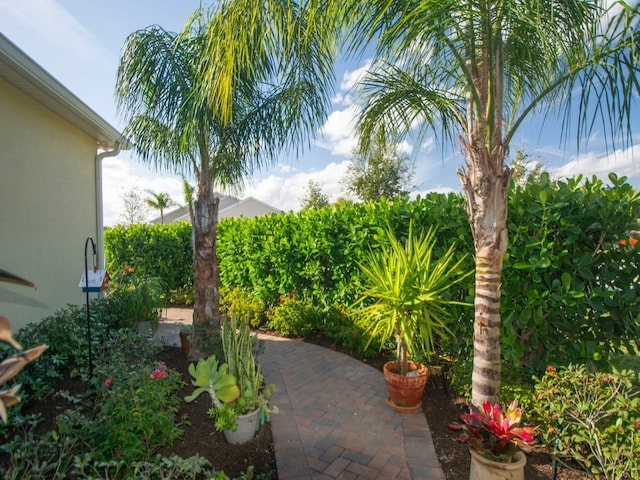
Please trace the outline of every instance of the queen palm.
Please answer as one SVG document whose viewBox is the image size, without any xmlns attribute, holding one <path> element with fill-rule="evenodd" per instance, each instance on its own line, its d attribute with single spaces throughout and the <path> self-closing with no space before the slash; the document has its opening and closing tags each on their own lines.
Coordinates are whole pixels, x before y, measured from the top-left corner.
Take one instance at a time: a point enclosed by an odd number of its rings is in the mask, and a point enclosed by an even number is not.
<svg viewBox="0 0 640 480">
<path fill-rule="evenodd" d="M 219 324 L 219 272 L 216 254 L 216 235 L 219 199 L 213 189 L 238 188 L 255 169 L 274 160 L 280 149 L 298 143 L 322 121 L 328 99 L 328 88 L 310 88 L 328 83 L 333 49 L 331 44 L 316 46 L 312 29 L 292 3 L 273 2 L 278 6 L 270 15 L 285 15 L 277 25 L 285 30 L 279 31 L 267 22 L 268 2 L 222 1 L 213 10 L 197 9 L 181 34 L 169 32 L 156 25 L 130 34 L 125 44 L 118 73 L 117 88 L 118 105 L 128 121 L 126 131 L 135 145 L 135 152 L 146 162 L 196 179 L 196 196 L 191 206 L 194 241 L 194 328 L 192 342 L 196 347 L 202 346 L 202 340 L 214 334 Z M 208 75 L 212 70 L 217 84 Z"/>
<path fill-rule="evenodd" d="M 472 403 L 498 401 L 500 384 L 500 289 L 503 258 L 507 248 L 507 192 L 512 171 L 505 163 L 505 156 L 516 131 L 531 112 L 542 109 L 563 109 L 566 122 L 577 109 L 577 138 L 589 134 L 595 120 L 602 120 L 610 141 L 630 141 L 632 107 L 640 94 L 639 73 L 640 37 L 638 7 L 619 2 L 607 9 L 608 2 L 593 0 L 468 0 L 401 0 L 390 2 L 347 0 L 340 7 L 350 25 L 355 47 L 377 40 L 374 63 L 361 85 L 362 115 L 359 122 L 360 137 L 367 140 L 382 125 L 404 135 L 417 131 L 420 136 L 432 131 L 460 141 L 465 161 L 458 172 L 467 201 L 469 219 L 476 250 L 474 345 L 474 363 L 472 379 Z"/>
<path fill-rule="evenodd" d="M 150 207 L 161 211 L 160 212 L 161 224 L 164 224 L 164 210 L 169 207 L 174 205 L 175 203 L 171 198 L 169 194 L 162 192 L 156 193 L 150 190 L 146 191 L 152 196 L 144 199 L 145 203 Z"/>
</svg>

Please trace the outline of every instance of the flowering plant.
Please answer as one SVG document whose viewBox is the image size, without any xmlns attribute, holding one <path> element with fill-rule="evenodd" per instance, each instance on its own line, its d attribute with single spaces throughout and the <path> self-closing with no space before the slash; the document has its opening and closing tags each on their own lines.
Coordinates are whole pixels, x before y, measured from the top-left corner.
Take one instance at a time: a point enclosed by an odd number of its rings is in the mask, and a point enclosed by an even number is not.
<svg viewBox="0 0 640 480">
<path fill-rule="evenodd" d="M 518 402 L 516 398 L 505 410 L 501 403 L 493 404 L 486 402 L 479 408 L 469 403 L 470 412 L 461 415 L 462 424 L 455 423 L 450 425 L 451 429 L 463 430 L 463 434 L 459 437 L 459 441 L 469 442 L 471 447 L 482 455 L 493 460 L 506 463 L 510 462 L 513 455 L 520 449 L 527 452 L 531 450 L 527 442 L 532 441 L 537 427 L 524 427 L 520 426 L 524 409 L 518 407 Z"/>
</svg>

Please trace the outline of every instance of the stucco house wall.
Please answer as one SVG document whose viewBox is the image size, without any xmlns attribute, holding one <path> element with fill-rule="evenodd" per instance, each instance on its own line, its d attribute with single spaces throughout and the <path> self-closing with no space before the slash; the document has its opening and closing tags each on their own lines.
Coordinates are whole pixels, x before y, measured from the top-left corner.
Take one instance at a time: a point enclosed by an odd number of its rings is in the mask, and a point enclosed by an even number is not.
<svg viewBox="0 0 640 480">
<path fill-rule="evenodd" d="M 85 297 L 78 285 L 84 266 L 84 250 L 87 236 L 101 242 L 101 201 L 99 165 L 95 158 L 99 150 L 114 146 L 119 133 L 94 114 L 99 129 L 103 127 L 112 138 L 111 146 L 106 138 L 99 140 L 92 127 L 72 114 L 73 107 L 89 109 L 30 60 L 0 34 L 0 268 L 36 283 L 36 289 L 0 282 L 0 315 L 8 317 L 13 330 L 40 319 L 69 304 L 83 304 Z M 43 89 L 33 88 L 39 76 L 46 81 Z M 29 67 L 26 73 L 12 62 L 16 61 Z"/>
</svg>

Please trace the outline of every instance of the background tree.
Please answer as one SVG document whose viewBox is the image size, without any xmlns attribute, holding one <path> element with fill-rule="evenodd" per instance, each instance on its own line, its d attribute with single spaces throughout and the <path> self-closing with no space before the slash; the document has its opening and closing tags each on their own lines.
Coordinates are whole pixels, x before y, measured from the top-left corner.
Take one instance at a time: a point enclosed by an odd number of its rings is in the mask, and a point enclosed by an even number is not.
<svg viewBox="0 0 640 480">
<path fill-rule="evenodd" d="M 301 200 L 301 209 L 317 209 L 325 207 L 330 204 L 328 195 L 323 193 L 321 185 L 313 180 L 309 180 L 307 184 L 305 194 Z"/>
<path fill-rule="evenodd" d="M 160 210 L 161 224 L 164 224 L 164 210 L 169 207 L 175 205 L 175 202 L 171 198 L 169 194 L 160 192 L 161 193 L 156 193 L 150 190 L 146 191 L 152 196 L 144 199 L 145 203 L 150 207 L 154 209 Z"/>
<path fill-rule="evenodd" d="M 413 187 L 410 183 L 414 173 L 414 167 L 410 162 L 409 157 L 400 153 L 396 142 L 388 142 L 383 133 L 375 136 L 374 141 L 366 144 L 361 144 L 359 150 L 355 152 L 352 162 L 348 167 L 342 182 L 348 192 L 363 201 L 376 201 L 383 197 L 389 199 L 399 196 L 408 194 Z"/>
<path fill-rule="evenodd" d="M 549 1 L 545 0 L 466 1 L 460 0 L 436 0 L 380 2 L 345 0 L 339 7 L 355 48 L 377 40 L 375 57 L 368 74 L 361 83 L 362 115 L 359 121 L 360 137 L 366 144 L 382 126 L 401 136 L 411 133 L 422 139 L 431 131 L 447 140 L 459 139 L 465 162 L 458 172 L 466 199 L 475 250 L 476 274 L 475 283 L 474 358 L 472 381 L 472 403 L 499 401 L 501 365 L 500 342 L 500 289 L 504 255 L 507 249 L 507 193 L 513 171 L 504 162 L 512 139 L 525 118 L 536 110 L 564 109 L 565 126 L 577 110 L 577 139 L 587 136 L 596 122 L 601 120 L 610 141 L 621 139 L 628 143 L 631 139 L 631 121 L 640 91 L 639 70 L 640 38 L 638 4 L 592 0 Z"/>
<path fill-rule="evenodd" d="M 526 153 L 524 149 L 519 149 L 516 153 L 515 158 L 511 160 L 509 165 L 512 171 L 512 178 L 515 183 L 523 186 L 529 183 L 535 183 L 539 181 L 544 170 L 544 163 L 540 157 L 537 161 L 529 161 L 530 155 Z"/>
<path fill-rule="evenodd" d="M 148 211 L 139 189 L 136 185 L 122 195 L 123 203 L 123 210 L 121 217 L 126 225 L 146 222 Z"/>
<path fill-rule="evenodd" d="M 218 2 L 211 10 L 200 9 L 195 12 L 182 33 L 178 34 L 153 26 L 131 34 L 125 43 L 117 78 L 118 107 L 128 121 L 126 131 L 135 145 L 135 151 L 142 160 L 195 179 L 197 192 L 191 205 L 194 242 L 194 281 L 193 356 L 198 356 L 205 340 L 212 337 L 219 327 L 219 274 L 216 245 L 219 199 L 213 192 L 239 187 L 244 179 L 266 163 L 272 163 L 283 147 L 302 144 L 310 132 L 316 131 L 326 116 L 335 50 L 335 42 L 322 42 L 327 36 L 318 36 L 318 28 L 296 2 L 259 2 L 255 0 L 230 0 Z"/>
</svg>

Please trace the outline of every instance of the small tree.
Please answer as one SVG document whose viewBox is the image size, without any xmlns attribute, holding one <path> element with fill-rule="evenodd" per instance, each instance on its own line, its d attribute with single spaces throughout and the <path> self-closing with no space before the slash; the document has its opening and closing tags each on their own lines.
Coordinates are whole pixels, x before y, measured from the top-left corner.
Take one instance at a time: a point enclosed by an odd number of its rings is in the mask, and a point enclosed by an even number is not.
<svg viewBox="0 0 640 480">
<path fill-rule="evenodd" d="M 145 203 L 151 208 L 160 210 L 161 224 L 164 224 L 164 210 L 169 207 L 175 205 L 175 202 L 171 198 L 169 194 L 161 192 L 160 193 L 156 193 L 150 190 L 146 191 L 152 196 L 144 199 Z"/>
<path fill-rule="evenodd" d="M 322 188 L 320 184 L 310 179 L 307 184 L 305 194 L 301 200 L 302 202 L 302 209 L 317 209 L 325 207 L 329 205 L 329 196 L 322 192 Z"/>
<path fill-rule="evenodd" d="M 121 216 L 124 221 L 125 225 L 145 222 L 147 217 L 148 211 L 144 201 L 137 186 L 134 186 L 122 196 L 123 200 L 123 212 Z"/>
<path fill-rule="evenodd" d="M 540 157 L 539 157 L 537 161 L 529 161 L 530 155 L 525 152 L 524 149 L 519 149 L 516 153 L 516 157 L 510 161 L 510 166 L 512 170 L 512 180 L 518 185 L 525 185 L 528 183 L 535 183 L 539 181 L 544 170 L 544 163 Z"/>
<path fill-rule="evenodd" d="M 390 199 L 398 196 L 407 195 L 412 188 L 410 183 L 414 173 L 414 167 L 410 162 L 408 156 L 400 154 L 397 143 L 387 141 L 382 130 L 365 149 L 363 145 L 354 154 L 353 161 L 349 166 L 342 182 L 348 192 L 365 201 L 371 200 L 376 201 L 383 197 Z"/>
</svg>

